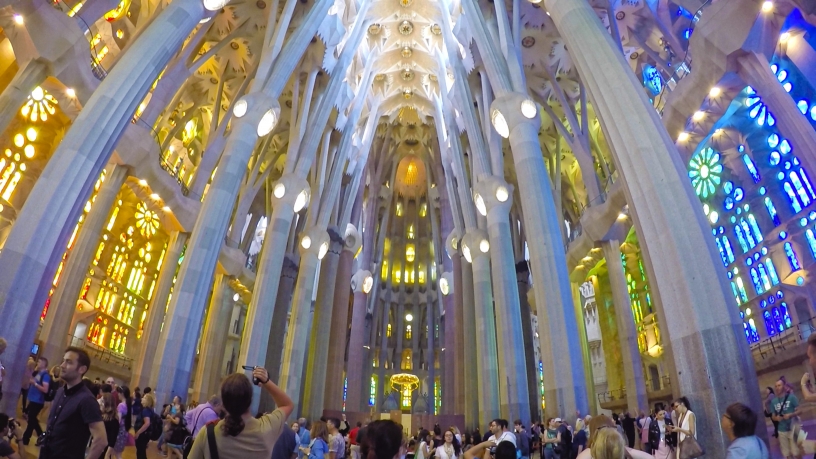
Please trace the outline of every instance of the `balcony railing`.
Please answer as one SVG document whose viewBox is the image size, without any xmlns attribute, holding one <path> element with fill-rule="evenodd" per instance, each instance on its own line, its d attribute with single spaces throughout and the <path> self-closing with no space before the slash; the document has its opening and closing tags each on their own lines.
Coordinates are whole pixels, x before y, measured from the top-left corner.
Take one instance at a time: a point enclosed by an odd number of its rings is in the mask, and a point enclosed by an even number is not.
<svg viewBox="0 0 816 459">
<path fill-rule="evenodd" d="M 119 366 L 128 370 L 132 369 L 133 359 L 132 359 L 91 342 L 88 341 L 83 338 L 69 335 L 71 344 L 71 346 L 85 349 L 88 353 L 94 363 L 103 362 Z"/>
<path fill-rule="evenodd" d="M 90 66 L 92 74 L 100 81 L 104 80 L 108 73 L 102 64 L 94 46 L 89 39 L 90 61 Z M 52 5 L 57 9 L 76 20 L 86 35 L 90 34 L 91 28 L 89 24 L 78 14 L 71 15 L 72 8 L 66 4 L 63 0 L 53 0 Z"/>
<path fill-rule="evenodd" d="M 794 348 L 801 343 L 806 342 L 809 336 L 816 331 L 816 316 L 792 326 L 784 331 L 755 343 L 750 346 L 755 361 L 760 361 L 773 356 L 779 353 L 787 352 L 789 349 Z"/>
<path fill-rule="evenodd" d="M 625 388 L 621 388 L 597 394 L 597 397 L 600 404 L 612 403 L 623 400 L 624 402 L 626 400 L 627 392 Z M 647 395 L 652 396 L 657 392 L 664 391 L 671 391 L 671 384 L 669 376 L 661 376 L 658 381 L 658 387 L 656 390 L 652 380 L 646 379 L 645 383 Z"/>
</svg>

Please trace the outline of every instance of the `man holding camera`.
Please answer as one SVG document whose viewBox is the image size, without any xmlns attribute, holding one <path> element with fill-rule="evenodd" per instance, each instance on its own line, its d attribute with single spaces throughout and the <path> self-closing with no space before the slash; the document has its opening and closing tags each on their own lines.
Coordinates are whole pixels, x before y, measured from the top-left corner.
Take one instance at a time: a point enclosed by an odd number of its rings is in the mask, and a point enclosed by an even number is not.
<svg viewBox="0 0 816 459">
<path fill-rule="evenodd" d="M 12 448 L 9 441 L 16 440 L 18 451 L 22 451 L 24 447 L 22 440 L 23 431 L 19 424 L 4 413 L 0 413 L 0 426 L 4 426 L 0 432 L 0 457 L 11 459 L 20 459 L 21 455 Z"/>
</svg>

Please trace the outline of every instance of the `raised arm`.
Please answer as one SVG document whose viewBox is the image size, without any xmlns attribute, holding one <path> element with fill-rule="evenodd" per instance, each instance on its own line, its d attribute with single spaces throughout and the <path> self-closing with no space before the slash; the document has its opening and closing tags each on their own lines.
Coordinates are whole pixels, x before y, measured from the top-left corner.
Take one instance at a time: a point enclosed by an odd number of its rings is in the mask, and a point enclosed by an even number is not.
<svg viewBox="0 0 816 459">
<path fill-rule="evenodd" d="M 269 393 L 276 405 L 284 414 L 284 420 L 293 412 L 294 404 L 290 397 L 278 386 L 269 379 L 267 370 L 261 367 L 256 367 L 253 371 L 253 377 L 257 379 L 261 382 L 261 386 Z"/>
</svg>

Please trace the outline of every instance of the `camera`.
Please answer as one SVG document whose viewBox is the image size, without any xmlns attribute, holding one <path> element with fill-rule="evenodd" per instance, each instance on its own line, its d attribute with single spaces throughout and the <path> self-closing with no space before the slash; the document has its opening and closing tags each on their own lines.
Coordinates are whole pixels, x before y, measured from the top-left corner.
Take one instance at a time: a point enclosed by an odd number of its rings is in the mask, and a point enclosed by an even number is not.
<svg viewBox="0 0 816 459">
<path fill-rule="evenodd" d="M 491 457 L 494 457 L 495 455 L 496 450 L 496 446 L 493 446 L 489 448 L 489 452 Z"/>
<path fill-rule="evenodd" d="M 13 418 L 10 418 L 8 421 L 8 426 L 7 424 L 8 429 L 12 432 L 18 427 L 21 425 Z"/>
<path fill-rule="evenodd" d="M 254 366 L 243 365 L 242 368 L 246 371 L 254 371 L 256 367 Z M 260 385 L 260 380 L 257 378 L 253 377 L 252 381 L 254 385 Z"/>
</svg>

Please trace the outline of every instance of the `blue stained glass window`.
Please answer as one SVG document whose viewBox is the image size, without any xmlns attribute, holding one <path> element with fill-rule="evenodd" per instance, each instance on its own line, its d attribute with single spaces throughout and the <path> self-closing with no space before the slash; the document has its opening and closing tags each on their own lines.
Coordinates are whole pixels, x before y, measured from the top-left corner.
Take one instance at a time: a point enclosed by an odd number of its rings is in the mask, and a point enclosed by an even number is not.
<svg viewBox="0 0 816 459">
<path fill-rule="evenodd" d="M 770 197 L 766 196 L 764 199 L 764 203 L 769 215 L 771 218 L 775 226 L 780 226 L 781 222 L 774 205 Z"/>
<path fill-rule="evenodd" d="M 726 198 L 724 202 L 724 206 L 726 210 L 731 210 L 734 208 L 735 204 L 733 198 L 729 196 L 729 197 Z"/>
<path fill-rule="evenodd" d="M 744 192 L 742 188 L 736 188 L 733 194 L 734 199 L 737 203 L 738 202 L 742 201 L 744 197 Z"/>
<path fill-rule="evenodd" d="M 742 229 L 750 248 L 753 248 L 762 240 L 758 241 L 755 238 L 751 228 L 744 218 L 740 218 L 740 225 Z"/>
<path fill-rule="evenodd" d="M 719 239 L 715 238 L 713 239 L 718 242 L 717 243 L 717 249 L 720 253 L 720 257 L 723 261 L 723 265 L 727 267 L 728 265 L 728 258 L 725 254 L 725 249 L 723 249 L 722 243 Z"/>
<path fill-rule="evenodd" d="M 731 194 L 734 188 L 733 182 L 729 181 L 726 181 L 723 186 L 723 190 L 725 193 L 726 194 Z"/>
<path fill-rule="evenodd" d="M 772 151 L 769 156 L 769 164 L 772 166 L 776 166 L 780 163 L 781 159 L 781 155 L 776 151 Z"/>
<path fill-rule="evenodd" d="M 755 183 L 759 183 L 761 179 L 760 174 L 755 165 L 752 159 L 747 155 L 743 155 L 743 161 L 748 171 L 752 178 Z"/>
<path fill-rule="evenodd" d="M 784 320 L 780 312 L 779 308 L 774 307 L 771 311 L 774 322 L 775 329 L 779 332 L 783 332 L 785 330 L 785 326 Z"/>
<path fill-rule="evenodd" d="M 761 280 L 756 269 L 751 267 L 750 271 L 752 283 L 753 283 L 756 293 L 759 294 L 763 293 L 764 291 Z"/>
<path fill-rule="evenodd" d="M 787 195 L 794 211 L 794 213 L 798 213 L 803 209 L 796 195 L 793 190 L 793 188 L 789 182 L 783 182 L 783 188 Z"/>
<path fill-rule="evenodd" d="M 779 145 L 779 151 L 784 155 L 786 155 L 792 151 L 792 147 L 787 139 L 782 139 Z"/>
<path fill-rule="evenodd" d="M 816 192 L 813 188 L 810 181 L 805 169 L 804 168 L 800 168 L 799 173 L 801 180 L 804 184 L 808 190 L 810 196 L 816 199 Z"/>
<path fill-rule="evenodd" d="M 741 304 L 741 300 L 738 293 L 737 288 L 734 282 L 730 282 L 733 293 L 737 303 L 739 305 Z"/>
<path fill-rule="evenodd" d="M 807 114 L 807 113 L 809 106 L 808 102 L 805 100 L 799 100 L 801 101 L 797 102 L 797 106 L 803 115 Z"/>
<path fill-rule="evenodd" d="M 722 241 L 723 247 L 725 250 L 729 263 L 733 263 L 735 259 L 735 258 L 730 241 L 727 236 L 722 236 Z"/>
<path fill-rule="evenodd" d="M 747 300 L 747 293 L 745 289 L 744 284 L 740 276 L 736 276 L 736 281 L 742 302 L 746 302 Z"/>
<path fill-rule="evenodd" d="M 792 324 L 790 316 L 788 311 L 787 304 L 783 301 L 779 307 L 784 322 L 785 328 L 790 328 Z"/>
<path fill-rule="evenodd" d="M 816 236 L 814 236 L 814 233 L 812 229 L 807 229 L 805 233 L 808 244 L 812 254 L 816 259 Z"/>
<path fill-rule="evenodd" d="M 763 318 L 768 336 L 773 336 L 777 333 L 771 313 L 768 309 L 763 314 Z"/>
<path fill-rule="evenodd" d="M 748 319 L 748 329 L 750 333 L 749 341 L 753 343 L 753 342 L 757 342 L 759 341 L 759 337 L 756 328 L 755 323 L 753 318 Z"/>
<path fill-rule="evenodd" d="M 756 220 L 753 214 L 748 214 L 748 220 L 750 224 L 754 237 L 759 244 L 763 240 L 763 236 Z"/>
<path fill-rule="evenodd" d="M 736 234 L 741 247 L 743 251 L 743 253 L 747 253 L 749 249 L 744 235 L 741 226 L 737 225 L 734 228 Z"/>
<path fill-rule="evenodd" d="M 655 96 L 659 95 L 662 91 L 663 81 L 661 76 L 658 70 L 654 66 L 650 65 L 646 65 L 643 70 L 643 82 L 645 87 Z"/>
<path fill-rule="evenodd" d="M 715 238 L 716 244 L 721 257 L 722 263 L 723 261 L 724 266 L 728 267 L 728 259 L 721 242 L 718 238 Z"/>
<path fill-rule="evenodd" d="M 778 135 L 774 133 L 769 136 L 767 141 L 770 148 L 776 148 L 779 144 L 780 139 Z"/>
<path fill-rule="evenodd" d="M 786 242 L 784 245 L 784 249 L 790 265 L 793 271 L 796 271 L 802 268 L 799 262 L 796 254 L 792 247 L 791 242 Z"/>
<path fill-rule="evenodd" d="M 794 171 L 789 172 L 789 177 L 802 203 L 802 207 L 805 207 L 809 205 L 811 201 L 811 199 L 808 195 L 802 183 L 799 178 L 799 175 Z"/>
<path fill-rule="evenodd" d="M 758 270 L 763 287 L 766 291 L 770 289 L 772 285 L 770 279 L 768 275 L 765 267 L 762 263 L 758 263 Z"/>
<path fill-rule="evenodd" d="M 744 327 L 744 332 L 748 343 L 751 344 L 751 334 L 748 328 L 747 322 L 746 324 L 745 322 L 743 323 Z"/>
<path fill-rule="evenodd" d="M 767 269 L 770 279 L 773 285 L 778 285 L 780 281 L 774 264 L 771 258 L 765 258 L 765 265 Z"/>
</svg>

